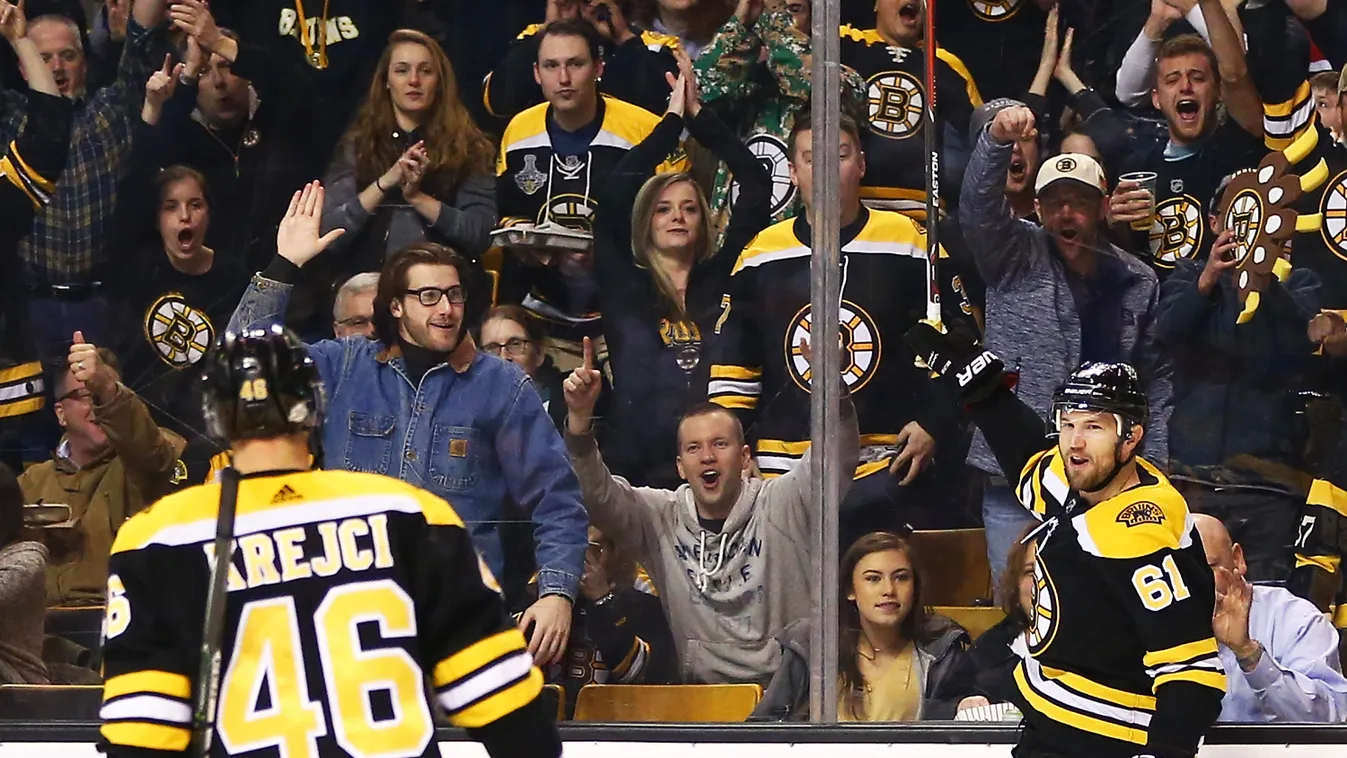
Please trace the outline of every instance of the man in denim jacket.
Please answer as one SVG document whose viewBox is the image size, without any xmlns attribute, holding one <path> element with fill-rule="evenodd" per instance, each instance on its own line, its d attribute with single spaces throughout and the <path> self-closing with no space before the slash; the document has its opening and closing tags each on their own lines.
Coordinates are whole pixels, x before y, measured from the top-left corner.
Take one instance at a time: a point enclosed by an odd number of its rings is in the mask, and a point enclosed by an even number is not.
<svg viewBox="0 0 1347 758">
<path fill-rule="evenodd" d="M 561 439 L 527 376 L 513 364 L 479 352 L 466 330 L 471 267 L 465 258 L 443 246 L 425 243 L 403 249 L 386 258 L 375 303 L 376 340 L 356 337 L 322 341 L 308 347 L 327 389 L 327 419 L 321 440 L 330 467 L 392 475 L 447 499 L 463 517 L 488 568 L 497 575 L 503 571 L 503 554 L 496 526 L 506 496 L 533 514 L 540 599 L 521 616 L 520 626 L 530 637 L 530 652 L 541 666 L 557 659 L 566 648 L 571 612 L 587 546 L 587 517 L 576 478 Z M 315 181 L 294 197 L 278 232 L 278 256 L 263 273 L 254 276 L 228 327 L 238 330 L 281 319 L 300 268 L 342 234 L 342 229 L 318 236 L 324 189 Z"/>
</svg>

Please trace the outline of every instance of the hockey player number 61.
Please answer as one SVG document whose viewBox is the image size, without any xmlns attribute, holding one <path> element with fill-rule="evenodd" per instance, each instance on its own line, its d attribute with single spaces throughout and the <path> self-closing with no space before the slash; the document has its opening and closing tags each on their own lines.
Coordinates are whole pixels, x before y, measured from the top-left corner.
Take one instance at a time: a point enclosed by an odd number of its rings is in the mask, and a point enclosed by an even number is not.
<svg viewBox="0 0 1347 758">
<path fill-rule="evenodd" d="M 380 640 L 416 637 L 415 606 L 403 590 L 389 579 L 333 587 L 312 616 L 331 719 L 325 718 L 323 704 L 310 698 L 295 601 L 288 596 L 253 601 L 243 607 L 229 666 L 222 679 L 216 727 L 222 743 L 235 755 L 276 746 L 286 758 L 319 758 L 317 738 L 327 734 L 330 722 L 334 739 L 348 754 L 368 758 L 421 755 L 433 735 L 433 725 L 422 687 L 422 670 L 406 651 L 399 648 L 363 649 L 356 625 L 363 623 L 376 623 Z M 386 692 L 392 704 L 392 719 L 374 721 L 371 699 L 375 692 Z M 265 707 L 258 706 L 266 687 Z"/>
<path fill-rule="evenodd" d="M 1164 557 L 1160 567 L 1150 564 L 1140 567 L 1133 573 L 1132 582 L 1144 606 L 1151 611 L 1160 611 L 1177 601 L 1181 601 L 1190 597 L 1190 592 L 1182 578 L 1172 555 Z"/>
</svg>

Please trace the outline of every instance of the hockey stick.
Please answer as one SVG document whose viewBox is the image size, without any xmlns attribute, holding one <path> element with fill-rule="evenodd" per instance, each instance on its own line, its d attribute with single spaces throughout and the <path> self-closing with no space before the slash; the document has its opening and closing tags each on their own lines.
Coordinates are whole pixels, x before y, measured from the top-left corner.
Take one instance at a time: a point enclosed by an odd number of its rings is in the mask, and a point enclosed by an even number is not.
<svg viewBox="0 0 1347 758">
<path fill-rule="evenodd" d="M 940 205 L 939 174 L 939 143 L 936 118 L 937 80 L 936 1 L 925 0 L 924 38 L 925 44 L 925 75 L 926 105 L 924 117 L 924 147 L 927 154 L 926 236 L 927 282 L 926 319 L 936 325 L 941 323 L 940 295 L 937 270 L 939 253 L 938 226 Z"/>
<path fill-rule="evenodd" d="M 203 635 L 193 708 L 193 722 L 190 755 L 194 758 L 207 758 L 211 747 L 219 687 L 221 648 L 225 622 L 227 583 L 231 562 L 238 491 L 240 478 L 237 470 L 230 466 L 222 470 L 220 476 L 221 488 L 214 547 L 215 559 L 211 569 L 203 628 Z"/>
</svg>

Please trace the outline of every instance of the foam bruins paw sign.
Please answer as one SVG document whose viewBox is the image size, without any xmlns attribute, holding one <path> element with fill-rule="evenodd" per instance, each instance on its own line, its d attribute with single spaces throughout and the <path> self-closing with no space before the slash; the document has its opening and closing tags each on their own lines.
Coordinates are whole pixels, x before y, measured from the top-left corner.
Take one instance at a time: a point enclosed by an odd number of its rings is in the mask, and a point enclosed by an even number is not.
<svg viewBox="0 0 1347 758">
<path fill-rule="evenodd" d="M 1290 207 L 1302 194 L 1300 178 L 1287 172 L 1290 164 L 1284 153 L 1270 153 L 1257 168 L 1239 172 L 1231 181 L 1225 192 L 1219 213 L 1225 228 L 1233 231 L 1236 245 L 1234 253 L 1237 264 L 1235 276 L 1239 301 L 1242 307 L 1236 323 L 1247 323 L 1259 307 L 1262 291 L 1274 277 L 1283 281 L 1290 272 L 1290 264 L 1285 257 L 1287 243 L 1296 230 L 1297 212 Z"/>
</svg>

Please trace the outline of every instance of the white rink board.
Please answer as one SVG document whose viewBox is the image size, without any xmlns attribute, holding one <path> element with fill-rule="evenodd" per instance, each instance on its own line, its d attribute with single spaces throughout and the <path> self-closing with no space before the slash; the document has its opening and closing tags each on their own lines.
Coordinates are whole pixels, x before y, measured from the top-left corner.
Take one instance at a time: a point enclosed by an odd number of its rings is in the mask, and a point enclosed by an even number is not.
<svg viewBox="0 0 1347 758">
<path fill-rule="evenodd" d="M 565 743 L 564 754 L 567 758 L 630 758 L 635 755 L 645 758 L 760 758 L 783 756 L 790 758 L 965 758 L 1009 758 L 1011 746 L 1006 744 L 960 745 L 911 743 L 894 744 L 872 743 L 815 743 L 795 744 L 773 743 L 700 743 L 578 742 Z M 1204 747 L 1199 753 L 1199 758 L 1342 758 L 1347 752 L 1343 745 L 1217 745 Z M 70 743 L 36 743 L 0 742 L 0 758 L 103 758 L 92 744 Z M 439 745 L 443 758 L 486 758 L 486 753 L 478 744 L 467 742 L 444 742 Z"/>
</svg>

